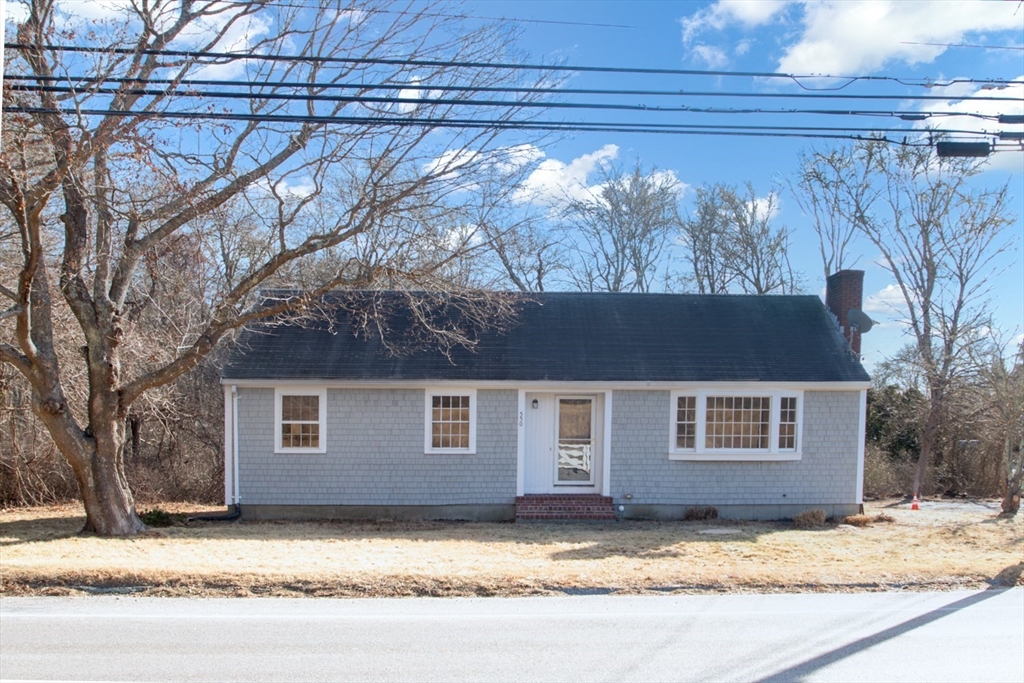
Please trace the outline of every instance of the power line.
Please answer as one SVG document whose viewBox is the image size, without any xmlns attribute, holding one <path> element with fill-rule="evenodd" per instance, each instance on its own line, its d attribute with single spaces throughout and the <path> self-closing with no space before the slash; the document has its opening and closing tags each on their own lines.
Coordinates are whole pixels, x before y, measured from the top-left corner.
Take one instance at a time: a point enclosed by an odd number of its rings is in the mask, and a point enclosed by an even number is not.
<svg viewBox="0 0 1024 683">
<path fill-rule="evenodd" d="M 317 95 L 301 93 L 262 93 L 222 91 L 172 90 L 129 88 L 90 87 L 82 91 L 71 86 L 51 86 L 12 84 L 10 90 L 17 92 L 44 92 L 73 95 L 77 94 L 104 95 L 126 94 L 139 96 L 211 99 L 257 99 L 263 101 L 291 101 L 378 104 L 465 106 L 515 108 L 613 110 L 652 113 L 746 114 L 793 114 L 892 117 L 910 121 L 922 121 L 930 118 L 960 116 L 996 121 L 999 115 L 970 112 L 910 112 L 866 110 L 780 109 L 736 109 L 707 107 L 701 108 L 685 105 L 671 106 L 631 104 L 562 102 L 538 102 L 534 101 L 455 99 L 420 97 L 382 97 L 363 95 Z"/>
<path fill-rule="evenodd" d="M 887 76 L 833 76 L 822 74 L 797 75 L 773 72 L 740 72 L 713 70 L 658 69 L 654 68 L 551 65 L 490 62 L 464 62 L 460 61 L 366 57 L 327 57 L 259 54 L 255 53 L 126 48 L 60 45 L 46 45 L 36 46 L 19 43 L 6 43 L 5 48 L 19 50 L 40 50 L 95 54 L 153 55 L 194 59 L 254 60 L 284 62 L 308 62 L 322 64 L 388 65 L 392 66 L 476 68 L 502 70 L 521 70 L 578 73 L 599 73 L 702 76 L 788 79 L 807 90 L 839 90 L 857 81 L 892 82 L 919 87 L 942 87 L 966 83 L 975 84 L 1008 85 L 1012 82 L 1002 79 L 954 79 L 938 82 L 927 79 L 906 79 Z M 808 88 L 799 81 L 825 78 L 846 80 L 844 85 L 832 88 Z"/>
<path fill-rule="evenodd" d="M 52 109 L 41 107 L 10 106 L 7 111 L 14 113 L 128 117 L 162 119 L 253 121 L 272 123 L 285 123 L 344 124 L 385 127 L 488 128 L 516 130 L 630 132 L 653 132 L 680 133 L 688 131 L 711 134 L 715 132 L 738 131 L 791 133 L 803 132 L 815 133 L 863 133 L 872 134 L 885 133 L 942 135 L 946 134 L 991 135 L 995 134 L 969 130 L 951 129 L 931 131 L 884 128 L 702 124 L 677 124 L 559 121 L 522 121 L 471 119 L 431 119 L 407 117 L 383 117 L 329 116 L 290 114 L 257 114 L 233 112 L 182 112 L 122 111 L 106 109 Z"/>
<path fill-rule="evenodd" d="M 573 95 L 577 94 L 619 96 L 755 98 L 776 99 L 834 100 L 931 101 L 949 101 L 1022 102 L 1021 97 L 983 96 L 894 95 L 827 93 L 819 94 L 797 93 L 759 93 L 728 91 L 599 89 L 582 89 L 546 87 L 477 86 L 465 85 L 431 85 L 423 82 L 411 83 L 350 83 L 263 81 L 257 82 L 233 79 L 222 80 L 208 79 L 160 79 L 156 78 L 140 79 L 111 77 L 95 78 L 80 76 L 40 76 L 29 74 L 6 74 L 6 80 L 32 80 L 40 82 L 79 82 L 89 85 L 105 82 L 131 84 L 158 84 L 179 85 L 185 87 L 195 86 L 279 88 L 383 90 L 398 91 L 416 89 L 426 91 L 453 92 L 497 92 L 527 94 L 552 94 Z"/>
</svg>

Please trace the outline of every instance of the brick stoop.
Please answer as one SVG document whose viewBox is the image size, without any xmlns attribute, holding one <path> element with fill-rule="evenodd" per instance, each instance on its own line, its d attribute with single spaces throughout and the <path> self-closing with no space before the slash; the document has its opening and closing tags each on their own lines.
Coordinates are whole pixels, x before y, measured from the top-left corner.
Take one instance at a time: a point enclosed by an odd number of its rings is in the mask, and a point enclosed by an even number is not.
<svg viewBox="0 0 1024 683">
<path fill-rule="evenodd" d="M 615 520 L 612 498 L 595 494 L 532 494 L 516 498 L 516 520 L 530 521 L 537 520 Z"/>
</svg>

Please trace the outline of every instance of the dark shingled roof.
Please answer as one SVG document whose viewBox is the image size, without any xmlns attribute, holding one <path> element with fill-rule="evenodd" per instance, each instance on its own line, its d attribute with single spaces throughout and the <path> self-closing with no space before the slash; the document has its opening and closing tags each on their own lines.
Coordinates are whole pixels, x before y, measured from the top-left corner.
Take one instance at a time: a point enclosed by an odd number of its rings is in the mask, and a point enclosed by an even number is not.
<svg viewBox="0 0 1024 683">
<path fill-rule="evenodd" d="M 332 332 L 324 322 L 311 328 L 285 324 L 245 331 L 222 375 L 229 380 L 484 380 L 621 381 L 864 382 L 870 378 L 852 354 L 830 315 L 817 296 L 762 296 L 594 293 L 544 293 L 530 295 L 509 330 L 485 333 L 474 351 L 456 347 L 448 357 L 436 350 L 390 355 L 374 336 L 356 335 L 345 314 L 340 312 Z M 392 328 L 399 331 L 406 323 L 397 313 Z"/>
</svg>

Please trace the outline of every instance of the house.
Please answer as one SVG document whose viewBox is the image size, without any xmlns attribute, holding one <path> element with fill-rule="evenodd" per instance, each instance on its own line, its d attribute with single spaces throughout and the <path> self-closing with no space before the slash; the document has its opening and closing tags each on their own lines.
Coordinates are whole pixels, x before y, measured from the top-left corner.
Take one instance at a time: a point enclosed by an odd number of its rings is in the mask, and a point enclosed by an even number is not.
<svg viewBox="0 0 1024 683">
<path fill-rule="evenodd" d="M 859 361 L 859 333 L 846 322 L 847 311 L 860 308 L 863 271 L 841 271 L 828 279 L 827 309 L 816 296 L 762 296 L 595 293 L 540 293 L 525 299 L 511 328 L 483 334 L 476 349 L 453 348 L 447 355 L 433 348 L 398 355 L 386 353 L 376 335 L 357 334 L 344 312 L 329 322 L 304 326 L 281 324 L 246 331 L 222 373 L 225 404 L 225 491 L 228 503 L 238 503 L 244 517 L 395 518 L 405 519 L 680 518 L 690 506 L 715 506 L 722 517 L 778 520 L 815 506 L 835 516 L 856 513 L 862 501 L 865 412 L 869 378 Z M 397 313 L 388 323 L 395 330 L 405 324 Z"/>
</svg>

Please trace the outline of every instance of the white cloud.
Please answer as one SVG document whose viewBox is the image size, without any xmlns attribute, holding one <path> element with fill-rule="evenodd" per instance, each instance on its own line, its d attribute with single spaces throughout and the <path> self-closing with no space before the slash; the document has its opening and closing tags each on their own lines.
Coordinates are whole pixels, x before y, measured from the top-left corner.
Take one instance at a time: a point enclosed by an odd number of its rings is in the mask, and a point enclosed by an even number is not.
<svg viewBox="0 0 1024 683">
<path fill-rule="evenodd" d="M 701 10 L 681 20 L 684 44 L 688 45 L 696 36 L 709 30 L 721 30 L 730 24 L 739 23 L 748 28 L 755 27 L 770 22 L 789 4 L 788 0 L 763 0 L 756 2 L 745 0 L 720 0 L 714 4 Z"/>
<path fill-rule="evenodd" d="M 285 199 L 291 198 L 296 199 L 303 199 L 314 193 L 318 188 L 310 178 L 284 179 L 280 180 L 272 185 L 268 179 L 264 177 L 253 183 L 253 188 L 268 197 L 275 196 Z"/>
<path fill-rule="evenodd" d="M 974 1 L 923 0 L 912 2 L 892 0 L 821 0 L 803 2 L 803 31 L 798 41 L 788 47 L 779 64 L 779 70 L 791 73 L 812 73 L 842 75 L 874 72 L 892 63 L 900 62 L 911 66 L 932 61 L 945 51 L 946 47 L 911 43 L 959 43 L 970 32 L 981 31 L 1020 30 L 1020 18 L 1014 16 L 1015 3 Z"/>
<path fill-rule="evenodd" d="M 397 99 L 399 100 L 397 107 L 400 113 L 409 113 L 421 106 L 419 103 L 409 102 L 402 102 L 402 100 L 423 99 L 423 91 L 416 86 L 422 81 L 419 77 L 414 77 L 410 80 L 413 87 L 408 88 L 404 88 L 398 91 Z"/>
<path fill-rule="evenodd" d="M 704 44 L 700 44 L 691 48 L 694 57 L 705 64 L 709 69 L 719 69 L 728 65 L 729 60 L 724 50 L 720 48 Z"/>
<path fill-rule="evenodd" d="M 369 13 L 365 11 L 357 9 L 347 9 L 338 12 L 336 19 L 335 18 L 336 23 L 348 23 L 353 26 L 359 26 L 369 15 Z"/>
<path fill-rule="evenodd" d="M 457 251 L 481 245 L 483 241 L 478 225 L 472 224 L 464 224 L 448 229 L 443 235 L 442 240 L 445 248 L 451 251 Z"/>
<path fill-rule="evenodd" d="M 948 48 L 940 45 L 924 45 L 920 43 L 959 43 L 971 32 L 1014 31 L 1014 37 L 1019 36 L 1021 21 L 1016 2 L 929 0 L 772 0 L 764 2 L 737 0 L 720 0 L 712 5 L 682 19 L 683 43 L 688 48 L 697 37 L 738 25 L 749 30 L 785 17 L 798 22 L 799 29 L 786 47 L 778 65 L 779 71 L 800 74 L 854 75 L 874 72 L 894 63 L 913 65 L 931 62 Z"/>
<path fill-rule="evenodd" d="M 871 295 L 864 301 L 863 310 L 868 313 L 891 316 L 902 316 L 907 307 L 900 289 L 895 284 L 891 284 Z"/>
<path fill-rule="evenodd" d="M 740 56 L 747 54 L 752 46 L 752 41 L 748 39 L 745 39 L 738 42 L 734 47 L 733 51 L 735 55 Z"/>
<path fill-rule="evenodd" d="M 753 202 L 753 206 L 754 214 L 758 220 L 773 220 L 778 214 L 780 210 L 780 198 L 774 193 L 767 196 L 755 198 Z"/>
<path fill-rule="evenodd" d="M 555 159 L 546 159 L 539 164 L 513 196 L 519 201 L 551 206 L 561 205 L 568 201 L 593 197 L 594 188 L 588 185 L 588 177 L 618 156 L 619 148 L 613 144 L 608 144 L 594 152 L 582 155 L 568 163 Z"/>
<path fill-rule="evenodd" d="M 528 143 L 497 149 L 492 156 L 495 164 L 499 171 L 510 172 L 518 170 L 542 159 L 546 156 L 545 152 L 534 145 Z"/>
</svg>

